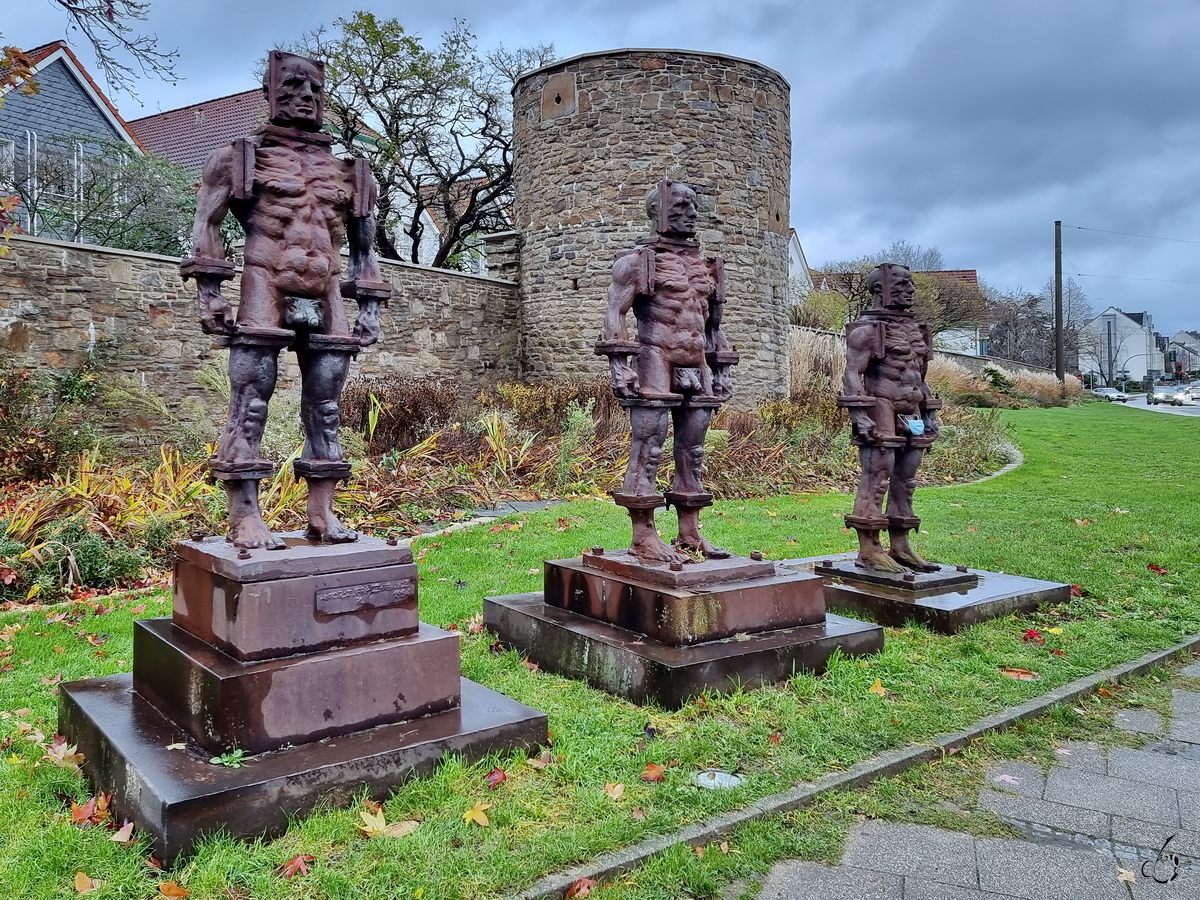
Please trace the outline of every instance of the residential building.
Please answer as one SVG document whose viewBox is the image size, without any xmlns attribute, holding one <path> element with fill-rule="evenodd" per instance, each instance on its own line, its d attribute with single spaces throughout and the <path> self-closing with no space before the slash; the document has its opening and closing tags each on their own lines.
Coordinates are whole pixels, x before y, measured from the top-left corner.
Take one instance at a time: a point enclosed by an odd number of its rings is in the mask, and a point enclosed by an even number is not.
<svg viewBox="0 0 1200 900">
<path fill-rule="evenodd" d="M 1148 312 L 1125 312 L 1111 305 L 1085 325 L 1080 354 L 1080 368 L 1097 376 L 1104 384 L 1109 385 L 1160 377 L 1166 369 L 1164 354 L 1156 339 L 1151 316 Z"/>
<path fill-rule="evenodd" d="M 12 87 L 2 91 L 4 103 L 0 111 L 0 187 L 28 198 L 19 211 L 19 224 L 30 236 L 70 237 L 45 228 L 36 211 L 44 198 L 81 203 L 88 158 L 101 150 L 96 141 L 118 141 L 129 145 L 138 154 L 146 152 L 143 144 L 65 42 L 57 41 L 26 51 L 38 90 L 29 96 Z"/>
</svg>

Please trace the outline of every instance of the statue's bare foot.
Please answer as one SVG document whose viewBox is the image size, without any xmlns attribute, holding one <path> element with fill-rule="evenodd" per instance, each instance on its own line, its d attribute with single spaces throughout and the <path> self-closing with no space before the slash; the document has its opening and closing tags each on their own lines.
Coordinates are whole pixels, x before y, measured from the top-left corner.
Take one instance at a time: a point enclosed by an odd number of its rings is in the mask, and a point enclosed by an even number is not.
<svg viewBox="0 0 1200 900">
<path fill-rule="evenodd" d="M 260 518 L 252 517 L 245 517 L 231 524 L 231 528 L 227 538 L 232 544 L 240 549 L 262 549 L 273 550 L 286 549 L 286 544 L 282 537 L 272 533 Z"/>
<path fill-rule="evenodd" d="M 324 516 L 314 517 L 306 529 L 306 538 L 311 541 L 316 541 L 322 543 L 348 543 L 357 541 L 359 533 L 343 526 L 338 519 L 330 513 Z"/>
<path fill-rule="evenodd" d="M 656 534 L 654 536 L 635 540 L 630 552 L 632 556 L 643 562 L 686 563 L 691 561 L 687 555 L 675 550 Z"/>
<path fill-rule="evenodd" d="M 892 548 L 889 552 L 890 557 L 905 567 L 917 572 L 929 573 L 939 571 L 940 566 L 923 559 L 910 549 L 906 550 L 896 548 Z"/>
<path fill-rule="evenodd" d="M 701 535 L 697 540 L 692 540 L 681 535 L 672 542 L 682 550 L 701 553 L 706 559 L 726 559 L 730 557 L 730 552 L 721 548 L 717 548 Z"/>
<path fill-rule="evenodd" d="M 861 551 L 855 563 L 858 567 L 874 571 L 898 574 L 903 574 L 909 570 L 886 552 L 881 551 L 866 553 Z"/>
</svg>

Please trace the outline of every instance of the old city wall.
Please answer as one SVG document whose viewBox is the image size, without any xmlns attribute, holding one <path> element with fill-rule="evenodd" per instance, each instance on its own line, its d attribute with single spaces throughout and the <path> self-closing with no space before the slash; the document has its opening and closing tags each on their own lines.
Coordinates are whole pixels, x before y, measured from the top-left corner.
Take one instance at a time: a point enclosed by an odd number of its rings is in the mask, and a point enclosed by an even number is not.
<svg viewBox="0 0 1200 900">
<path fill-rule="evenodd" d="M 644 208 L 646 195 L 663 176 L 686 181 L 699 195 L 699 236 L 704 253 L 724 257 L 729 290 L 724 329 L 743 357 L 735 372 L 735 404 L 751 407 L 762 398 L 787 394 L 788 327 L 786 301 L 790 176 L 790 88 L 781 75 L 756 63 L 722 55 L 687 51 L 630 49 L 588 54 L 555 63 L 524 76 L 514 89 L 515 213 L 520 242 L 522 375 L 532 379 L 603 373 L 607 366 L 591 352 L 601 326 L 614 257 L 650 231 Z"/>
<path fill-rule="evenodd" d="M 85 361 L 90 346 L 115 338 L 121 346 L 113 369 L 136 380 L 172 404 L 206 396 L 195 375 L 214 360 L 223 367 L 222 351 L 213 349 L 211 337 L 204 335 L 196 321 L 195 283 L 182 283 L 176 258 L 34 238 L 13 237 L 8 257 L 0 260 L 0 353 L 6 361 L 37 370 L 72 368 Z M 382 315 L 380 342 L 361 353 L 351 373 L 375 376 L 427 374 L 458 377 L 474 388 L 516 377 L 516 284 L 506 281 L 387 261 L 381 267 L 396 293 Z M 299 379 L 293 354 L 287 354 L 280 387 L 293 388 Z M 236 277 L 224 287 L 231 302 L 238 298 L 239 281 Z"/>
</svg>

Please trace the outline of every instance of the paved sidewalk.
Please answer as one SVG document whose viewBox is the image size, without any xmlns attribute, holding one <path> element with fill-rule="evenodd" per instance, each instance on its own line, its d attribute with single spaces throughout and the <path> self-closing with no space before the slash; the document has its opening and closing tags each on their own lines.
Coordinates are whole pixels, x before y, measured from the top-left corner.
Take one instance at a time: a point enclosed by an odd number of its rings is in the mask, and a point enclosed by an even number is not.
<svg viewBox="0 0 1200 900">
<path fill-rule="evenodd" d="M 977 804 L 1019 828 L 1025 839 L 972 838 L 969 834 L 916 825 L 866 822 L 852 829 L 839 867 L 792 861 L 777 864 L 763 881 L 759 900 L 1047 900 L 1200 900 L 1200 694 L 1175 688 L 1170 722 L 1147 710 L 1128 710 L 1117 713 L 1116 726 L 1148 737 L 1142 749 L 1115 748 L 1105 751 L 1095 744 L 1079 743 L 1060 747 L 1058 761 L 1047 773 L 1034 763 L 1004 762 L 989 771 Z M 1200 663 L 1194 663 L 1181 673 L 1200 678 Z"/>
</svg>

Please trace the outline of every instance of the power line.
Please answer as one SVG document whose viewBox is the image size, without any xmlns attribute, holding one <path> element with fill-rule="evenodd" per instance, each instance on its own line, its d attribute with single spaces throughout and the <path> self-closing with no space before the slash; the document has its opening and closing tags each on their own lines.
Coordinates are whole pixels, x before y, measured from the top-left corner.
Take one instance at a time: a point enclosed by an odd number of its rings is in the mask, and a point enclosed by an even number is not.
<svg viewBox="0 0 1200 900">
<path fill-rule="evenodd" d="M 1076 277 L 1085 277 L 1144 281 L 1165 283 L 1195 285 L 1200 285 L 1200 282 L 1171 280 L 1141 277 L 1105 275 L 1082 273 L 1074 273 Z"/>
<path fill-rule="evenodd" d="M 1200 241 L 1155 236 L 1092 228 L 1083 226 L 1075 226 L 1067 225 L 1066 227 L 1081 230 L 1126 236 L 1131 236 L 1150 239 L 1191 244 L 1200 245 Z"/>
</svg>

